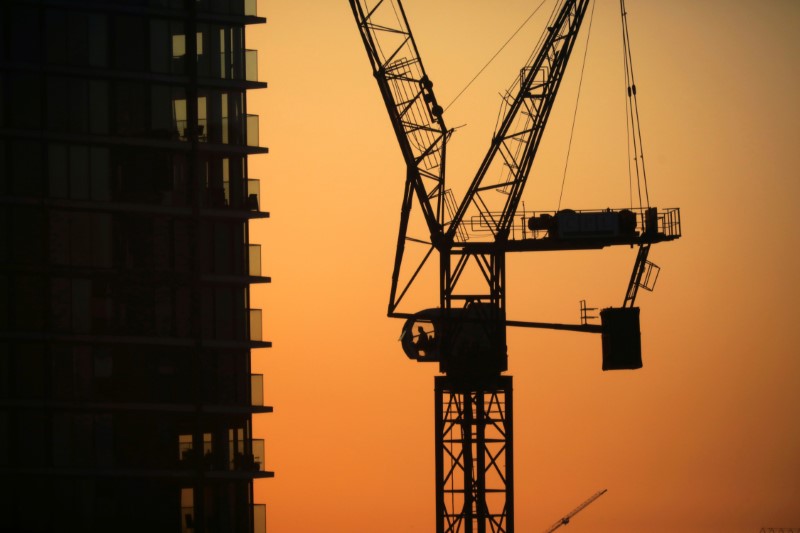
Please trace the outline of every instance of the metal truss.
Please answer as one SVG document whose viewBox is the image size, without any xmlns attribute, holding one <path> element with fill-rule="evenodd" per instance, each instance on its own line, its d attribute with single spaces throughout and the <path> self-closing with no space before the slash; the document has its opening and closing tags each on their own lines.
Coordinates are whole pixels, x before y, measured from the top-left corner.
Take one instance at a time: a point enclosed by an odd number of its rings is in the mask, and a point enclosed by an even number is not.
<svg viewBox="0 0 800 533">
<path fill-rule="evenodd" d="M 464 387 L 463 383 L 451 379 L 447 376 L 437 376 L 435 383 L 436 425 L 437 533 L 513 533 L 513 469 L 512 376 L 501 376 L 482 386 Z"/>
</svg>

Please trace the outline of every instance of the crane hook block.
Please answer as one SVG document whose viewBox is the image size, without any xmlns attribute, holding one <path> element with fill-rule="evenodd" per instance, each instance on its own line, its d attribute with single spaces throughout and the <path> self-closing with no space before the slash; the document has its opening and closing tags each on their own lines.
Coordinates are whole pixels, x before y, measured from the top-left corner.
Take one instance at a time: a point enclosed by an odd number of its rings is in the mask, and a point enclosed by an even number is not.
<svg viewBox="0 0 800 533">
<path fill-rule="evenodd" d="M 636 307 L 626 307 L 622 308 L 606 308 L 600 312 L 602 332 L 602 371 L 610 370 L 637 369 L 642 367 L 640 321 L 640 310 Z"/>
</svg>

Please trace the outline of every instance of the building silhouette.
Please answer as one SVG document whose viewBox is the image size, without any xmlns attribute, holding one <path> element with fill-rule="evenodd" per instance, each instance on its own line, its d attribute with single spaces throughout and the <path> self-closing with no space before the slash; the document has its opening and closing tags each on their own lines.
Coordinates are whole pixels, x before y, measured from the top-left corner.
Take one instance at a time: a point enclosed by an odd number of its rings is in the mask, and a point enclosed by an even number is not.
<svg viewBox="0 0 800 533">
<path fill-rule="evenodd" d="M 263 440 L 252 439 L 252 415 L 272 411 L 263 404 L 262 376 L 251 374 L 251 350 L 270 346 L 262 339 L 260 310 L 250 308 L 249 285 L 270 281 L 260 273 L 260 246 L 249 243 L 248 220 L 268 216 L 260 210 L 258 180 L 248 179 L 248 155 L 259 154 L 258 117 L 247 113 L 246 91 L 267 86 L 257 81 L 256 52 L 245 48 L 245 26 L 266 21 L 256 16 L 255 0 L 3 0 L 0 4 L 0 487 L 0 531 L 205 532 L 264 532 L 265 508 L 253 501 L 253 480 L 273 475 L 265 470 Z"/>
</svg>

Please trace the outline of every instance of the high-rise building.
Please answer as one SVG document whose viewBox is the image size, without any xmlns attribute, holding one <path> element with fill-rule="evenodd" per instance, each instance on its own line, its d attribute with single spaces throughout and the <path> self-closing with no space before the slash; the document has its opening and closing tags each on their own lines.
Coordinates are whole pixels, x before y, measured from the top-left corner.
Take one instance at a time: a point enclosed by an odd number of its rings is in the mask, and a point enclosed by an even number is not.
<svg viewBox="0 0 800 533">
<path fill-rule="evenodd" d="M 163 532 L 260 532 L 265 530 L 265 509 L 253 501 L 253 479 L 273 475 L 265 470 L 263 441 L 252 437 L 252 415 L 272 411 L 263 405 L 262 376 L 251 374 L 251 350 L 270 346 L 261 337 L 261 313 L 249 303 L 249 285 L 270 281 L 260 273 L 260 246 L 249 243 L 249 220 L 268 216 L 259 209 L 259 182 L 248 177 L 248 155 L 259 154 L 258 117 L 247 113 L 246 90 L 266 87 L 258 81 L 256 52 L 245 48 L 245 26 L 266 21 L 256 15 L 255 0 L 1 0 L 0 5 L 0 488 L 0 531 Z"/>
</svg>

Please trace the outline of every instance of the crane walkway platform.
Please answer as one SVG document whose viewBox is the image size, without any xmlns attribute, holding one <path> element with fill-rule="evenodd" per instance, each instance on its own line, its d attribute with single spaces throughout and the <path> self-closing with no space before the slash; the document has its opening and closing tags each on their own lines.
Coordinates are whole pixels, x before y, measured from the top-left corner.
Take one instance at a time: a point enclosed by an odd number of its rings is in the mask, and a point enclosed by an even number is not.
<svg viewBox="0 0 800 533">
<path fill-rule="evenodd" d="M 476 216 L 471 219 L 468 240 L 454 244 L 453 252 L 474 253 L 504 251 L 510 252 L 523 251 L 546 251 L 599 249 L 610 246 L 626 245 L 631 246 L 671 241 L 681 237 L 681 224 L 679 207 L 660 210 L 656 208 L 632 209 L 608 209 L 600 210 L 582 210 L 538 211 L 519 215 L 508 240 L 480 240 L 493 235 L 492 228 L 485 222 L 489 217 Z"/>
</svg>

